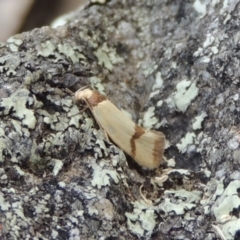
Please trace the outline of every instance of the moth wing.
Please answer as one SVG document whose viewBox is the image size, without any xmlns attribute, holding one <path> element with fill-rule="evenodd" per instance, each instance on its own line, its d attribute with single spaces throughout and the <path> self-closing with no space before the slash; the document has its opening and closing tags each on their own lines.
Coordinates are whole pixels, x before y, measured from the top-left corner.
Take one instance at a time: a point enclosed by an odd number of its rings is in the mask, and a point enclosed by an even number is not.
<svg viewBox="0 0 240 240">
<path fill-rule="evenodd" d="M 105 101 L 100 103 L 95 107 L 93 109 L 93 114 L 97 121 L 106 132 L 111 139 L 116 144 L 124 151 L 130 155 L 131 155 L 131 151 L 130 140 L 132 136 L 135 132 L 135 123 L 130 119 L 121 111 L 113 104 L 108 100 Z"/>
<path fill-rule="evenodd" d="M 139 164 L 139 165 L 144 166 L 150 169 L 157 168 L 160 164 L 162 160 L 165 144 L 165 137 L 163 133 L 155 131 L 150 130 L 146 130 L 145 134 L 143 134 L 140 138 L 136 140 L 136 146 L 137 150 L 136 154 L 135 159 Z"/>
<path fill-rule="evenodd" d="M 137 125 L 122 112 L 113 104 L 108 100 L 106 100 L 93 107 L 92 111 L 97 121 L 116 145 L 117 145 L 125 152 L 129 155 L 140 165 L 147 168 L 151 169 L 155 168 L 159 166 L 162 160 L 165 143 L 165 136 L 160 132 L 149 130 L 145 130 Z M 136 125 L 140 131 L 145 132 L 138 138 L 132 139 L 136 131 Z M 135 145 L 136 150 L 134 152 L 130 141 L 133 141 Z"/>
</svg>

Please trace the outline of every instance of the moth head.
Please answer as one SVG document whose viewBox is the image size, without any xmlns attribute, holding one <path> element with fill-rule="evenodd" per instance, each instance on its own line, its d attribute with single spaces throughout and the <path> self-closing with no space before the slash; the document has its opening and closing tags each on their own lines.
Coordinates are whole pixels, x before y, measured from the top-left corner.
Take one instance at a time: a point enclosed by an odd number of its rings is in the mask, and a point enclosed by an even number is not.
<svg viewBox="0 0 240 240">
<path fill-rule="evenodd" d="M 93 94 L 93 90 L 89 89 L 81 89 L 83 88 L 79 89 L 79 90 L 75 92 L 75 96 L 76 100 L 80 101 L 81 100 L 85 100 L 91 98 L 92 94 Z"/>
</svg>

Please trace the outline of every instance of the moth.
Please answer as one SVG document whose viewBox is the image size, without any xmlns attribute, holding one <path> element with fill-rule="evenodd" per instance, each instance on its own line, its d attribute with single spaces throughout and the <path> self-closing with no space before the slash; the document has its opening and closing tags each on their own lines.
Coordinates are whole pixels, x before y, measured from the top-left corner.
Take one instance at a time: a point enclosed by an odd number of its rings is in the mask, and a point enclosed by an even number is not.
<svg viewBox="0 0 240 240">
<path fill-rule="evenodd" d="M 91 111 L 94 117 L 99 125 L 106 133 L 109 138 L 120 148 L 129 155 L 141 166 L 149 169 L 153 169 L 158 167 L 162 161 L 165 144 L 165 135 L 161 132 L 150 130 L 146 130 L 139 126 L 131 120 L 109 100 L 103 95 L 102 95 L 96 91 L 89 89 L 82 89 L 82 88 L 75 92 L 75 98 L 77 102 L 83 100 Z"/>
</svg>

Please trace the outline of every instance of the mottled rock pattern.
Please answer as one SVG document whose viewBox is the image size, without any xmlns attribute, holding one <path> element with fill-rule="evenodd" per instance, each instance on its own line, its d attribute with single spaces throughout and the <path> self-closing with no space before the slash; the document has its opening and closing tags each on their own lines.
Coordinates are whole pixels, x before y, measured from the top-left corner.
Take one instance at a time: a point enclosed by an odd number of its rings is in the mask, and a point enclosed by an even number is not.
<svg viewBox="0 0 240 240">
<path fill-rule="evenodd" d="M 111 0 L 104 4 L 92 3 L 71 15 L 66 25 L 55 29 L 47 27 L 16 35 L 0 46 L 0 233 L 1 239 L 189 239 L 239 239 L 240 234 L 239 201 L 240 176 L 239 168 L 240 156 L 239 58 L 240 54 L 239 14 L 240 8 L 238 1 L 166 1 Z M 66 89 L 74 91 L 86 85 L 90 85 L 108 96 L 117 106 L 126 110 L 145 127 L 163 131 L 170 143 L 165 152 L 166 159 L 160 170 L 150 172 L 142 169 L 126 158 L 122 151 L 115 145 L 107 141 L 89 111 L 79 112 L 84 106 L 77 105 Z M 171 168 L 165 174 L 163 180 L 161 169 Z"/>
</svg>

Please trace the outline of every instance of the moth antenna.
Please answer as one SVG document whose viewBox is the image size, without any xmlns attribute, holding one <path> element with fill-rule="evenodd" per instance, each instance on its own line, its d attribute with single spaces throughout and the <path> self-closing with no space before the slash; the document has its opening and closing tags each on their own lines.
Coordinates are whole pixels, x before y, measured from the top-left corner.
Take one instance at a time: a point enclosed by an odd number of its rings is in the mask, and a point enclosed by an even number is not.
<svg viewBox="0 0 240 240">
<path fill-rule="evenodd" d="M 66 88 L 65 87 L 64 91 L 71 95 L 75 95 L 74 94 L 70 89 Z"/>
</svg>

